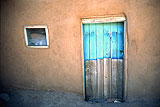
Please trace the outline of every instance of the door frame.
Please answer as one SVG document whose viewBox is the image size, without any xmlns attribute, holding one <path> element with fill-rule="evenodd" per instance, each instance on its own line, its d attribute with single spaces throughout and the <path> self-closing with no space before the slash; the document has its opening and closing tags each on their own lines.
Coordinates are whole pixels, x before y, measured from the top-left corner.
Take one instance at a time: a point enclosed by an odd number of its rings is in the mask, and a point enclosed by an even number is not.
<svg viewBox="0 0 160 107">
<path fill-rule="evenodd" d="M 104 23 L 119 22 L 124 22 L 124 75 L 123 73 L 124 77 L 123 80 L 124 80 L 122 84 L 123 84 L 123 90 L 122 95 L 123 93 L 122 97 L 123 96 L 122 100 L 125 101 L 126 101 L 127 97 L 128 90 L 127 86 L 128 88 L 128 81 L 127 83 L 128 77 L 128 65 L 127 67 L 128 63 L 127 64 L 128 60 L 128 41 L 127 26 L 127 19 L 125 14 L 120 14 L 116 15 L 112 15 L 98 16 L 82 17 L 81 20 L 81 48 L 82 68 L 81 66 L 82 70 L 82 74 L 83 86 L 82 85 L 83 89 L 83 95 L 84 101 L 86 96 L 85 87 L 86 89 L 85 84 L 85 77 L 84 62 L 83 47 L 83 24 L 88 23 L 88 24 L 91 23 Z"/>
</svg>

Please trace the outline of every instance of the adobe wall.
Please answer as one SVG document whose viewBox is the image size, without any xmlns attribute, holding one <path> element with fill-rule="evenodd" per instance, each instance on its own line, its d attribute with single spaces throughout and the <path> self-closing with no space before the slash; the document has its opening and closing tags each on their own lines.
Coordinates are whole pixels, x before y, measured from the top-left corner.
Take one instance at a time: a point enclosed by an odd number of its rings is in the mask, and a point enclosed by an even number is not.
<svg viewBox="0 0 160 107">
<path fill-rule="evenodd" d="M 128 100 L 138 100 L 159 99 L 160 87 L 158 84 L 160 83 L 160 68 L 159 70 L 160 62 L 160 1 L 158 0 L 85 0 L 1 0 L 1 25 L 0 48 L 1 52 L 0 63 L 0 79 L 1 87 L 11 88 L 9 87 L 42 90 L 56 90 L 72 92 L 82 94 L 83 90 L 82 61 L 81 52 L 82 48 L 81 39 L 81 17 L 96 16 L 103 16 L 109 14 L 118 14 L 122 13 L 126 14 L 127 19 L 128 37 L 128 85 Z M 23 28 L 25 24 L 48 24 L 50 45 L 48 49 L 33 49 L 25 47 L 24 28 Z"/>
</svg>

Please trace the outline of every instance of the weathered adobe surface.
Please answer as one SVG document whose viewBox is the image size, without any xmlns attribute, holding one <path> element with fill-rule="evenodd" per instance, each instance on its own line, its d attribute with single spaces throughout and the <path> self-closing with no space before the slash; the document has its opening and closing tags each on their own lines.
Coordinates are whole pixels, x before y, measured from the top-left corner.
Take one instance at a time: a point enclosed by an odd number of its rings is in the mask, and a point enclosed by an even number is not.
<svg viewBox="0 0 160 107">
<path fill-rule="evenodd" d="M 128 88 L 127 88 L 129 100 L 138 100 L 159 99 L 160 88 L 158 84 L 160 83 L 159 77 L 160 73 L 159 67 L 160 63 L 160 35 L 160 0 L 143 0 L 139 1 L 133 0 L 68 0 L 70 1 L 61 0 L 1 0 L 1 29 L 0 48 L 1 52 L 0 73 L 0 79 L 1 87 L 5 87 L 7 88 L 12 87 L 28 89 L 45 90 L 57 90 L 73 92 L 80 94 L 83 94 L 83 88 L 82 57 L 81 53 L 82 49 L 81 36 L 81 18 L 91 16 L 101 16 L 109 14 L 116 14 L 125 13 L 127 18 L 128 42 Z M 24 30 L 23 28 L 25 24 L 48 24 L 50 45 L 48 49 L 30 49 L 25 46 Z"/>
</svg>

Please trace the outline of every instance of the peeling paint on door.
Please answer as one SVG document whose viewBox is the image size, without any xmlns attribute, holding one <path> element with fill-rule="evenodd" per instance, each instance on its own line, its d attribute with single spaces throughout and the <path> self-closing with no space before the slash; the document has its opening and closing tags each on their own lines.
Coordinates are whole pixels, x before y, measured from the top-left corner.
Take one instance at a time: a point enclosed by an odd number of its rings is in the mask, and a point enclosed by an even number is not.
<svg viewBox="0 0 160 107">
<path fill-rule="evenodd" d="M 101 23 L 83 24 L 83 46 L 85 77 L 85 99 L 91 101 L 103 101 L 111 99 L 121 100 L 123 96 L 123 75 L 124 69 L 123 65 L 124 61 L 123 62 L 124 50 L 124 23 L 122 22 L 114 22 L 112 23 Z"/>
</svg>

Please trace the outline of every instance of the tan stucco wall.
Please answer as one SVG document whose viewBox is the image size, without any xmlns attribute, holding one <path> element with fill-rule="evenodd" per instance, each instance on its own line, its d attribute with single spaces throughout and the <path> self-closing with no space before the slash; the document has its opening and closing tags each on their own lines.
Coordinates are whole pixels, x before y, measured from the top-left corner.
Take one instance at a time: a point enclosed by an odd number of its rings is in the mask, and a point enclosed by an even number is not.
<svg viewBox="0 0 160 107">
<path fill-rule="evenodd" d="M 45 89 L 67 91 L 82 94 L 83 92 L 82 86 L 83 84 L 82 68 L 81 64 L 82 60 L 81 53 L 81 30 L 80 26 L 81 22 L 81 17 L 96 16 L 101 16 L 109 14 L 116 14 L 125 13 L 127 17 L 128 39 L 128 87 L 128 100 L 143 99 L 141 100 L 152 99 L 160 99 L 159 95 L 160 91 L 160 77 L 159 79 L 160 71 L 159 67 L 160 65 L 160 0 L 1 0 L 1 26 L 0 47 L 1 53 L 0 62 L 0 79 L 1 87 L 9 88 L 9 87 L 30 89 L 47 90 Z M 23 27 L 26 24 L 44 24 L 48 25 L 49 32 L 50 46 L 48 49 L 34 49 L 26 48 Z"/>
</svg>

